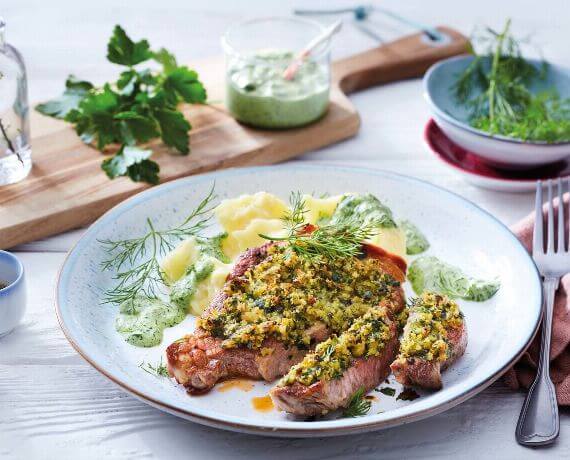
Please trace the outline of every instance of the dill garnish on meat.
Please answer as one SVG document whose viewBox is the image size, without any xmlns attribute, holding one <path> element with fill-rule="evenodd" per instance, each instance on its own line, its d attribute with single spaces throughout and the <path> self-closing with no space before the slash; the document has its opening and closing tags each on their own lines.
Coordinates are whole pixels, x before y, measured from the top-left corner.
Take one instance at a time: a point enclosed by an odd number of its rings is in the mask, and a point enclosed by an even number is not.
<svg viewBox="0 0 570 460">
<path fill-rule="evenodd" d="M 304 200 L 300 192 L 293 192 L 290 198 L 291 209 L 282 218 L 284 226 L 288 233 L 286 237 L 274 237 L 262 234 L 258 235 L 270 241 L 285 242 L 298 255 L 305 258 L 318 260 L 323 259 L 332 260 L 356 256 L 361 253 L 362 242 L 372 237 L 378 233 L 382 223 L 374 220 L 363 222 L 353 216 L 348 216 L 331 223 L 327 223 L 318 227 L 308 226 L 305 220 L 305 216 L 308 211 Z"/>
</svg>

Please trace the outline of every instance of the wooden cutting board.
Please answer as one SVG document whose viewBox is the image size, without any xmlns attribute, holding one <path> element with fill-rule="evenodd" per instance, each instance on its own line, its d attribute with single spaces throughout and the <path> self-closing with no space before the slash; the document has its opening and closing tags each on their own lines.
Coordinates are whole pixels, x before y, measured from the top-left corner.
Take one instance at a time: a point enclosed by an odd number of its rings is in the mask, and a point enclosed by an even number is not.
<svg viewBox="0 0 570 460">
<path fill-rule="evenodd" d="M 190 156 L 180 156 L 158 143 L 153 146 L 160 169 L 161 182 L 217 169 L 277 163 L 355 135 L 359 129 L 360 121 L 358 114 L 346 95 L 352 92 L 379 84 L 421 76 L 434 62 L 466 51 L 467 39 L 457 32 L 445 27 L 441 29 L 450 38 L 446 43 L 436 44 L 430 42 L 421 34 L 411 35 L 357 55 L 334 62 L 330 107 L 326 116 L 318 122 L 303 128 L 281 131 L 256 130 L 239 124 L 224 111 L 223 104 L 185 107 L 184 111 L 193 126 L 190 137 L 191 152 Z M 33 110 L 31 115 L 33 167 L 29 177 L 17 184 L 0 187 L 0 248 L 7 248 L 89 224 L 106 211 L 126 198 L 149 187 L 145 184 L 134 183 L 124 177 L 110 181 L 100 168 L 102 154 L 83 143 L 68 124 L 39 114 Z M 224 86 L 224 66 L 221 58 L 192 63 L 207 88 L 210 101 L 222 101 Z"/>
</svg>

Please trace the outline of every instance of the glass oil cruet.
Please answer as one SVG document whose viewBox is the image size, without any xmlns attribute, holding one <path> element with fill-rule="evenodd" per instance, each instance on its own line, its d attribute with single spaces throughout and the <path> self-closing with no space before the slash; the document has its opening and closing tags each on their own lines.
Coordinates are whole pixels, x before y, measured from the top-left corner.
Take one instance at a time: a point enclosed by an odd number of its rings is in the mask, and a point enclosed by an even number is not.
<svg viewBox="0 0 570 460">
<path fill-rule="evenodd" d="M 32 165 L 31 156 L 31 150 L 29 144 L 29 109 L 27 99 L 27 78 L 24 64 L 21 54 L 13 47 L 5 42 L 5 21 L 0 17 L 0 186 L 17 182 L 24 179 L 29 173 Z"/>
</svg>

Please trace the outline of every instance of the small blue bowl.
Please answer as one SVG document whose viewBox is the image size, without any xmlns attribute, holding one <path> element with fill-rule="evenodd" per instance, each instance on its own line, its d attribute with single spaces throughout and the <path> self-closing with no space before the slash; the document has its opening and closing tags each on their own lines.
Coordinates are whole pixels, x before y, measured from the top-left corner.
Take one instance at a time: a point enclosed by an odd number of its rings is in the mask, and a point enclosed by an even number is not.
<svg viewBox="0 0 570 460">
<path fill-rule="evenodd" d="M 0 337 L 6 335 L 14 329 L 20 322 L 24 314 L 26 307 L 26 294 L 24 268 L 19 259 L 11 253 L 0 250 L 0 282 L 8 285 L 0 290 Z"/>
<path fill-rule="evenodd" d="M 555 162 L 570 156 L 570 142 L 550 143 L 538 141 L 526 141 L 500 135 L 492 135 L 486 132 L 472 127 L 469 123 L 469 112 L 465 107 L 457 102 L 452 92 L 452 88 L 457 78 L 469 65 L 474 60 L 473 56 L 459 56 L 441 61 L 430 68 L 424 77 L 424 94 L 435 121 L 448 138 L 463 148 L 484 158 L 490 163 L 503 167 L 528 168 Z M 570 69 L 549 63 L 545 79 L 537 82 L 530 89 L 534 93 L 553 88 L 557 90 L 562 98 L 570 98 Z M 540 60 L 527 60 L 538 68 L 542 65 Z M 484 65 L 490 65 L 488 58 Z"/>
</svg>

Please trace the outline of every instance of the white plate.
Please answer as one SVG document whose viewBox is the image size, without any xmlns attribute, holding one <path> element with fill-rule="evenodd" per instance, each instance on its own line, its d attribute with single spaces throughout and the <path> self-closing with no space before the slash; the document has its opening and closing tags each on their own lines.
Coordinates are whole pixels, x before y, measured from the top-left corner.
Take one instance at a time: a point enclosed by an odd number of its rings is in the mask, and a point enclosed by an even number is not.
<svg viewBox="0 0 570 460">
<path fill-rule="evenodd" d="M 456 405 L 479 392 L 496 380 L 522 353 L 535 334 L 540 319 L 541 285 L 536 268 L 525 250 L 509 230 L 489 214 L 462 198 L 428 183 L 407 177 L 379 171 L 322 166 L 308 167 L 279 166 L 225 171 L 178 180 L 146 191 L 118 205 L 92 225 L 70 253 L 61 271 L 57 289 L 57 312 L 63 331 L 77 351 L 98 370 L 129 393 L 162 410 L 210 426 L 245 432 L 283 436 L 335 435 L 367 431 L 403 424 L 439 413 Z M 215 181 L 218 197 L 224 198 L 265 190 L 286 198 L 292 190 L 321 193 L 371 192 L 389 205 L 398 218 L 407 218 L 419 225 L 431 242 L 430 253 L 465 269 L 468 273 L 482 277 L 500 276 L 502 287 L 493 299 L 484 303 L 461 302 L 469 330 L 469 343 L 465 355 L 444 374 L 444 390 L 426 394 L 412 402 L 400 401 L 380 393 L 373 393 L 377 398 L 369 415 L 360 418 L 312 421 L 298 421 L 276 411 L 265 413 L 256 412 L 251 405 L 251 397 L 266 395 L 271 385 L 258 382 L 250 392 L 234 389 L 223 393 L 215 389 L 206 396 L 192 397 L 168 379 L 155 377 L 138 368 L 140 361 L 158 362 L 166 346 L 179 337 L 193 330 L 193 318 L 189 316 L 183 323 L 166 330 L 164 341 L 160 346 L 149 349 L 136 348 L 124 342 L 113 328 L 116 307 L 100 304 L 102 293 L 113 284 L 112 275 L 99 269 L 104 256 L 98 239 L 122 239 L 140 235 L 145 231 L 145 219 L 150 216 L 158 228 L 176 225 L 207 193 Z"/>
</svg>

